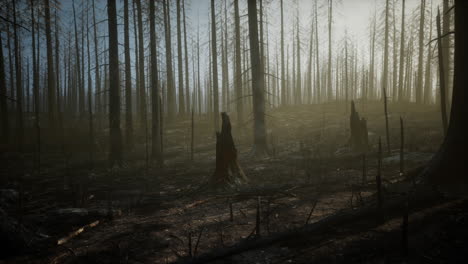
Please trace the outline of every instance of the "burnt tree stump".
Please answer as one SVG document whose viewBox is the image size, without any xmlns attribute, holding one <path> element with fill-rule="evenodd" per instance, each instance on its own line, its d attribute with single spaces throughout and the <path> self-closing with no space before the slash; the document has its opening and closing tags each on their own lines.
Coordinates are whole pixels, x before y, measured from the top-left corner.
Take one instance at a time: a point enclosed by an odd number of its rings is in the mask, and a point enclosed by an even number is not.
<svg viewBox="0 0 468 264">
<path fill-rule="evenodd" d="M 356 110 L 355 106 L 354 101 L 351 101 L 351 105 L 350 126 L 350 146 L 354 151 L 363 153 L 367 152 L 368 148 L 368 139 L 367 120 L 364 118 L 360 118 L 359 114 Z"/>
<path fill-rule="evenodd" d="M 216 166 L 215 171 L 211 179 L 211 183 L 218 186 L 221 185 L 232 185 L 241 184 L 247 181 L 247 179 L 243 171 L 238 162 L 237 157 L 237 150 L 235 146 L 231 132 L 231 125 L 229 116 L 225 112 L 221 113 L 222 123 L 221 131 L 216 133 Z"/>
</svg>

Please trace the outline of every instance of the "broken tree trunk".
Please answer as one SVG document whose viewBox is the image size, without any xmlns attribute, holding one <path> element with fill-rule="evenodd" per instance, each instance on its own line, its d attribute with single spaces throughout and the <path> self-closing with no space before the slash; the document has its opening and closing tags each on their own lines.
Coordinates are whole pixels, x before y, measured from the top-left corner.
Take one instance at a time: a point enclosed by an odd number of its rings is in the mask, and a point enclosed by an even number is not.
<svg viewBox="0 0 468 264">
<path fill-rule="evenodd" d="M 350 126 L 350 146 L 354 151 L 359 152 L 365 153 L 368 149 L 368 139 L 367 122 L 365 118 L 360 118 L 358 112 L 356 111 L 354 101 L 351 101 L 351 105 Z"/>
<path fill-rule="evenodd" d="M 229 116 L 225 112 L 221 113 L 222 123 L 221 132 L 217 132 L 216 135 L 217 140 L 216 145 L 216 168 L 211 180 L 212 185 L 239 184 L 247 181 L 247 179 L 237 160 L 237 150 L 234 144 L 233 138 L 231 132 L 231 125 Z"/>
</svg>

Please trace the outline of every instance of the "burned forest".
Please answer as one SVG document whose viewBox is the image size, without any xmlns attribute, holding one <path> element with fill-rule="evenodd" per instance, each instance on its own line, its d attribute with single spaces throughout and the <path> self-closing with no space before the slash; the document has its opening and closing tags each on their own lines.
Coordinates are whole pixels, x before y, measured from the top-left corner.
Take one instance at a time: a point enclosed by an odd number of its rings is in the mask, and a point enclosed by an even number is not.
<svg viewBox="0 0 468 264">
<path fill-rule="evenodd" d="M 468 159 L 465 127 L 468 122 L 468 0 L 0 0 L 0 263 L 256 263 L 468 263 Z"/>
</svg>

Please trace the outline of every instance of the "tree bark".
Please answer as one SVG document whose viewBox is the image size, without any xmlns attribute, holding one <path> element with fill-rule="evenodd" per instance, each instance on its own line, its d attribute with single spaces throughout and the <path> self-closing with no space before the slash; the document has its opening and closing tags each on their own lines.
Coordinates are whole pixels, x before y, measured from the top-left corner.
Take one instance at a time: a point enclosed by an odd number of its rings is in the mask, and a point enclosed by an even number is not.
<svg viewBox="0 0 468 264">
<path fill-rule="evenodd" d="M 145 57 L 144 50 L 143 25 L 143 17 L 141 4 L 141 0 L 135 0 L 137 8 L 138 14 L 138 36 L 139 38 L 138 43 L 138 47 L 139 53 L 138 59 L 139 67 L 138 65 L 139 72 L 136 74 L 139 74 L 138 80 L 139 84 L 140 104 L 140 117 L 141 127 L 145 127 L 147 123 L 147 105 L 145 81 L 145 75 L 144 73 L 145 69 L 145 65 L 144 61 Z"/>
<path fill-rule="evenodd" d="M 176 104 L 175 91 L 173 71 L 172 64 L 172 55 L 171 36 L 170 15 L 169 4 L 167 0 L 163 0 L 164 19 L 165 31 L 165 39 L 166 57 L 167 91 L 167 103 L 168 119 L 173 120 L 176 113 Z"/>
<path fill-rule="evenodd" d="M 190 92 L 189 77 L 189 69 L 188 65 L 189 57 L 188 55 L 187 40 L 186 17 L 185 10 L 185 0 L 182 0 L 183 22 L 184 39 L 185 67 L 185 94 L 186 104 L 185 102 L 186 109 L 186 113 L 189 113 L 191 108 Z"/>
<path fill-rule="evenodd" d="M 390 153 L 390 143 L 389 126 L 388 117 L 387 100 L 387 96 L 388 74 L 388 46 L 389 32 L 388 28 L 389 4 L 389 0 L 386 0 L 385 23 L 385 33 L 384 54 L 383 73 L 382 82 L 382 87 L 384 107 L 385 120 L 386 128 L 387 152 Z"/>
<path fill-rule="evenodd" d="M 212 71 L 213 95 L 214 99 L 213 100 L 214 120 L 215 130 L 217 130 L 219 126 L 219 104 L 218 79 L 217 56 L 217 51 L 216 30 L 215 1 L 211 0 L 211 38 L 212 46 L 211 44 L 212 54 Z M 258 40 L 257 43 L 258 45 Z"/>
<path fill-rule="evenodd" d="M 160 112 L 161 110 L 159 97 L 160 93 L 158 75 L 157 57 L 156 44 L 156 29 L 155 10 L 155 6 L 154 1 L 149 1 L 150 34 L 151 68 L 151 78 L 152 100 L 152 154 L 153 158 L 157 161 L 160 166 L 163 162 L 162 146 L 161 139 L 161 117 Z"/>
<path fill-rule="evenodd" d="M 439 71 L 440 93 L 440 102 L 442 121 L 444 135 L 446 136 L 448 124 L 447 116 L 446 101 L 446 76 L 445 71 L 446 71 L 444 62 L 445 62 L 444 54 L 443 47 L 443 42 L 441 38 L 440 11 L 438 8 L 437 21 L 437 41 L 438 49 Z"/>
<path fill-rule="evenodd" d="M 23 100 L 22 85 L 21 68 L 20 59 L 21 61 L 20 52 L 20 48 L 18 36 L 16 8 L 16 1 L 13 1 L 13 7 L 14 29 L 14 42 L 15 50 L 14 54 L 15 58 L 16 95 L 16 107 L 17 111 L 16 115 L 17 121 L 17 145 L 20 151 L 23 151 L 24 130 L 23 115 Z"/>
<path fill-rule="evenodd" d="M 129 11 L 128 0 L 124 0 L 124 39 L 125 73 L 125 110 L 126 108 L 125 116 L 126 120 L 125 125 L 126 125 L 125 129 L 126 131 L 125 136 L 125 140 L 127 149 L 131 149 L 133 142 L 133 131 L 132 108 L 132 94 L 131 71 L 130 47 L 129 30 Z"/>
<path fill-rule="evenodd" d="M 416 93 L 416 102 L 418 103 L 422 103 L 423 101 L 423 59 L 424 53 L 423 55 L 424 47 L 424 32 L 425 10 L 425 0 L 421 0 L 420 13 L 419 39 L 419 46 L 418 63 L 418 67 Z"/>
<path fill-rule="evenodd" d="M 240 45 L 241 41 L 240 29 L 239 6 L 239 0 L 234 0 L 234 8 L 235 30 L 235 71 L 234 82 L 236 98 L 237 122 L 239 125 L 243 123 L 243 91 L 242 72 L 242 68 L 241 49 Z"/>
<path fill-rule="evenodd" d="M 3 51 L 3 46 L 1 36 L 1 30 L 0 32 L 0 109 L 1 115 L 0 113 L 1 123 L 0 121 L 1 127 L 1 135 L 2 139 L 1 142 L 5 144 L 9 142 L 9 118 L 8 114 L 7 95 L 7 90 L 5 74 L 4 60 Z M 33 56 L 35 56 L 34 48 L 34 37 L 33 37 Z M 32 16 L 33 26 L 34 29 L 34 16 Z M 34 58 L 33 64 L 35 64 L 35 57 Z M 33 36 L 34 36 L 34 31 L 33 32 Z M 33 65 L 33 69 L 35 69 L 34 67 Z"/>
<path fill-rule="evenodd" d="M 254 128 L 254 155 L 261 156 L 268 154 L 265 118 L 265 102 L 264 93 L 265 89 L 263 68 L 263 64 L 260 55 L 259 45 L 256 0 L 248 1 L 248 14 L 249 34 L 250 50 L 251 64 L 252 80 L 253 102 Z"/>
<path fill-rule="evenodd" d="M 116 162 L 120 167 L 122 164 L 122 138 L 120 124 L 120 86 L 119 69 L 118 38 L 117 23 L 116 4 L 116 0 L 107 0 L 108 20 L 109 44 L 109 115 L 110 137 L 110 146 L 109 159 L 111 168 Z"/>
<path fill-rule="evenodd" d="M 177 22 L 177 47 L 178 55 L 177 53 L 178 67 L 178 88 L 179 94 L 178 92 L 179 100 L 178 105 L 179 113 L 180 117 L 185 115 L 185 107 L 184 90 L 184 86 L 183 63 L 182 43 L 181 36 L 181 15 L 180 0 L 176 0 Z"/>
<path fill-rule="evenodd" d="M 468 109 L 466 103 L 468 100 L 465 87 L 468 82 L 468 75 L 466 71 L 468 67 L 468 53 L 466 48 L 468 45 L 468 36 L 467 32 L 468 22 L 468 2 L 461 0 L 455 0 L 455 52 L 454 79 L 452 101 L 452 108 L 450 114 L 450 122 L 448 127 L 446 136 L 439 150 L 428 165 L 423 175 L 427 177 L 430 182 L 440 185 L 448 185 L 465 193 L 468 189 L 468 179 L 464 173 L 460 173 L 466 171 L 467 157 L 464 153 L 466 152 L 467 144 L 464 126 L 468 123 Z"/>
<path fill-rule="evenodd" d="M 401 26 L 400 47 L 400 57 L 399 67 L 398 94 L 398 101 L 401 102 L 403 101 L 403 90 L 404 70 L 404 65 L 405 51 L 404 47 L 405 35 L 405 1 L 407 0 L 402 0 L 402 19 Z"/>
</svg>

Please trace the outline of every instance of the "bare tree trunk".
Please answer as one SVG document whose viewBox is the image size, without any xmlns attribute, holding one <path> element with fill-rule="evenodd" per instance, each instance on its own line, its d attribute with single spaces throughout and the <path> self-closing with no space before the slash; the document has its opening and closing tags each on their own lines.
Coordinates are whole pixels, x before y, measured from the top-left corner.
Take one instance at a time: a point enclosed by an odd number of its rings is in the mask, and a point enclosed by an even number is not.
<svg viewBox="0 0 468 264">
<path fill-rule="evenodd" d="M 460 155 L 460 153 L 464 153 L 466 149 L 466 135 L 464 127 L 468 122 L 466 85 L 468 82 L 468 75 L 465 73 L 468 66 L 468 54 L 466 48 L 468 45 L 468 32 L 466 27 L 468 24 L 468 2 L 461 0 L 455 0 L 455 57 L 453 94 L 452 103 L 452 108 L 450 114 L 450 121 L 444 141 L 438 152 L 433 158 L 429 164 L 423 175 L 427 176 L 433 183 L 443 185 L 450 185 L 454 189 L 466 192 L 468 185 L 467 176 L 459 171 L 465 171 L 467 159 L 466 155 Z"/>
<path fill-rule="evenodd" d="M 445 56 L 443 49 L 443 42 L 441 32 L 440 10 L 438 8 L 437 21 L 437 41 L 438 49 L 439 71 L 440 93 L 440 103 L 442 120 L 444 136 L 447 132 L 448 122 L 447 118 L 446 101 L 446 79 L 445 81 L 446 76 L 445 71 L 446 71 L 444 62 Z"/>
<path fill-rule="evenodd" d="M 118 38 L 117 23 L 116 4 L 116 0 L 107 0 L 108 20 L 109 42 L 109 86 L 109 116 L 110 138 L 110 146 L 109 159 L 111 168 L 116 162 L 120 167 L 122 164 L 122 138 L 120 124 L 120 87 L 118 51 Z"/>
<path fill-rule="evenodd" d="M 143 25 L 143 17 L 141 4 L 141 0 L 135 0 L 137 8 L 138 14 L 138 35 L 139 39 L 138 43 L 139 57 L 138 55 L 139 71 L 137 74 L 139 74 L 138 81 L 139 79 L 139 87 L 138 87 L 140 95 L 140 118 L 142 127 L 145 127 L 147 122 L 147 104 L 146 95 L 145 76 L 144 72 L 145 68 L 144 63 L 145 56 L 144 51 Z"/>
<path fill-rule="evenodd" d="M 389 24 L 388 18 L 389 14 L 389 0 L 386 0 L 385 23 L 385 32 L 384 53 L 384 65 L 382 81 L 382 89 L 383 95 L 384 109 L 386 128 L 387 150 L 389 154 L 390 152 L 390 143 L 389 126 L 388 121 L 387 100 L 387 96 L 388 74 L 388 56 L 389 28 L 388 30 Z"/>
<path fill-rule="evenodd" d="M 88 71 L 87 75 L 88 83 L 88 105 L 89 139 L 89 155 L 90 169 L 94 168 L 93 167 L 94 145 L 94 133 L 93 114 L 92 93 L 92 89 L 91 66 L 90 48 L 89 35 L 89 24 L 88 13 L 87 11 L 86 23 L 87 33 L 86 31 L 87 51 L 87 63 Z M 87 2 L 87 10 L 88 8 L 88 3 L 90 2 Z"/>
<path fill-rule="evenodd" d="M 297 49 L 296 47 L 297 55 L 297 77 L 295 91 L 296 91 L 295 96 L 295 103 L 298 104 L 302 104 L 301 100 L 302 96 L 301 89 L 302 89 L 301 82 L 302 77 L 301 76 L 301 47 L 299 31 L 299 14 L 297 14 L 296 27 L 297 32 L 296 33 L 296 39 Z"/>
<path fill-rule="evenodd" d="M 425 72 L 424 89 L 424 95 L 423 99 L 425 104 L 430 104 L 432 100 L 432 80 L 431 76 L 432 56 L 432 50 L 431 46 L 432 42 L 427 45 L 428 46 L 427 51 L 427 56 Z M 430 16 L 429 20 L 430 24 L 429 31 L 429 41 L 431 41 L 432 37 L 432 9 L 432 5 L 431 3 L 430 12 Z"/>
<path fill-rule="evenodd" d="M 101 86 L 100 67 L 99 63 L 98 46 L 98 41 L 96 20 L 95 7 L 95 1 L 93 0 L 92 4 L 93 6 L 93 22 L 94 38 L 94 42 L 95 70 L 95 88 L 96 96 L 95 101 L 96 113 L 100 113 L 101 111 Z M 98 125 L 100 116 L 96 116 L 98 117 Z"/>
<path fill-rule="evenodd" d="M 14 54 L 15 58 L 16 85 L 16 91 L 17 125 L 17 145 L 20 151 L 24 150 L 23 149 L 24 132 L 23 113 L 23 108 L 22 103 L 23 99 L 22 86 L 21 68 L 20 59 L 20 48 L 18 36 L 16 9 L 16 1 L 13 1 L 13 6 L 14 38 L 14 42 L 15 50 Z"/>
<path fill-rule="evenodd" d="M 242 99 L 243 93 L 242 70 L 241 48 L 240 46 L 241 40 L 240 29 L 239 6 L 239 0 L 234 0 L 234 9 L 235 31 L 235 69 L 234 84 L 236 97 L 237 123 L 242 125 L 243 121 L 243 97 Z"/>
<path fill-rule="evenodd" d="M 185 107 L 184 90 L 184 86 L 183 63 L 182 43 L 181 36 L 181 15 L 180 0 L 176 0 L 177 22 L 177 47 L 178 55 L 177 53 L 178 67 L 178 88 L 179 94 L 178 92 L 179 100 L 178 105 L 179 113 L 180 117 L 185 115 Z"/>
<path fill-rule="evenodd" d="M 186 23 L 185 4 L 185 0 L 182 0 L 183 20 L 184 41 L 185 59 L 185 85 L 186 113 L 190 112 L 191 107 L 190 92 L 189 77 L 189 73 L 188 60 L 189 60 L 187 44 L 187 36 Z"/>
<path fill-rule="evenodd" d="M 214 120 L 215 130 L 218 130 L 219 126 L 219 101 L 218 84 L 218 80 L 217 57 L 217 51 L 216 30 L 215 1 L 211 0 L 211 38 L 212 46 L 211 44 L 212 54 L 213 82 L 212 80 L 213 86 L 213 93 L 214 101 L 213 99 L 214 109 Z"/>
<path fill-rule="evenodd" d="M 418 103 L 422 103 L 423 101 L 423 59 L 424 53 L 423 55 L 424 47 L 424 33 L 425 11 L 425 0 L 421 0 L 420 13 L 420 17 L 419 38 L 419 45 L 418 64 L 418 68 L 416 92 L 416 102 Z"/>
<path fill-rule="evenodd" d="M 332 10 L 333 0 L 328 0 L 328 52 L 328 78 L 327 83 L 328 87 L 327 92 L 327 100 L 330 101 L 332 100 L 332 47 L 331 49 L 332 45 L 331 43 L 332 39 Z"/>
<path fill-rule="evenodd" d="M 248 12 L 249 34 L 251 62 L 252 76 L 253 103 L 254 127 L 254 155 L 261 156 L 268 154 L 265 118 L 264 78 L 263 65 L 260 55 L 259 45 L 256 0 L 248 1 Z"/>
<path fill-rule="evenodd" d="M 151 68 L 151 78 L 152 100 L 152 155 L 154 160 L 155 158 L 159 165 L 162 166 L 163 160 L 162 149 L 161 136 L 161 117 L 160 112 L 161 110 L 159 97 L 160 95 L 160 90 L 158 76 L 158 72 L 156 44 L 156 33 L 155 26 L 156 28 L 155 13 L 155 6 L 154 1 L 149 1 L 150 34 Z"/>
<path fill-rule="evenodd" d="M 1 112 L 0 116 L 1 120 L 0 125 L 1 123 L 1 133 L 2 143 L 9 143 L 9 118 L 8 114 L 7 95 L 7 90 L 5 74 L 4 60 L 3 51 L 3 46 L 1 37 L 0 38 L 0 110 Z M 35 55 L 34 42 L 35 44 L 34 35 L 34 16 L 32 16 L 33 30 L 33 70 L 35 71 Z M 33 10 L 32 6 L 30 10 Z M 1 36 L 1 30 L 0 35 Z"/>
<path fill-rule="evenodd" d="M 315 27 L 315 37 L 316 61 L 316 102 L 319 103 L 321 102 L 321 92 L 320 73 L 320 60 L 318 31 L 318 21 L 317 6 L 317 2 L 315 2 L 314 7 Z"/>
<path fill-rule="evenodd" d="M 453 81 L 452 82 L 453 77 L 450 73 L 453 65 L 452 57 L 450 53 L 451 48 L 450 46 L 451 40 L 451 36 L 447 36 L 442 39 L 442 45 L 444 54 L 443 55 L 444 72 L 445 76 L 445 82 L 446 102 L 445 102 L 447 109 L 450 109 L 449 104 L 450 98 L 450 91 L 452 87 Z M 452 12 L 449 11 L 449 0 L 443 0 L 443 16 L 442 35 L 448 34 L 450 30 L 450 26 L 451 16 Z"/>
<path fill-rule="evenodd" d="M 392 102 L 396 102 L 397 98 L 397 72 L 398 66 L 397 45 L 397 35 L 396 26 L 395 5 L 395 1 L 393 1 L 392 8 L 393 28 L 393 62 L 392 83 Z"/>
<path fill-rule="evenodd" d="M 129 11 L 128 0 L 124 0 L 124 39 L 125 73 L 125 110 L 126 108 L 125 117 L 126 120 L 125 125 L 126 125 L 125 130 L 125 141 L 127 149 L 132 149 L 133 137 L 132 102 L 132 93 L 131 86 L 132 88 L 131 77 L 131 67 L 130 50 L 129 27 Z"/>
<path fill-rule="evenodd" d="M 286 95 L 286 82 L 285 69 L 284 48 L 284 23 L 283 4 L 283 0 L 280 0 L 281 22 L 281 41 L 280 39 L 281 45 L 281 103 L 283 106 L 287 104 Z"/>
<path fill-rule="evenodd" d="M 165 31 L 166 60 L 167 88 L 167 97 L 168 119 L 173 120 L 176 113 L 176 105 L 175 90 L 172 62 L 171 34 L 170 17 L 169 3 L 165 0 L 163 0 L 164 19 Z"/>
<path fill-rule="evenodd" d="M 73 7 L 74 25 L 75 40 L 76 58 L 76 65 L 77 75 L 75 76 L 77 81 L 78 99 L 78 108 L 81 116 L 83 112 L 84 114 L 84 90 L 81 78 L 81 71 L 80 64 L 81 66 L 80 60 L 81 60 L 79 43 L 78 39 L 78 35 L 76 18 L 76 14 L 75 9 L 74 0 L 72 2 Z"/>
<path fill-rule="evenodd" d="M 401 27 L 400 48 L 400 58 L 399 71 L 398 92 L 398 101 L 402 103 L 403 97 L 403 90 L 404 70 L 404 65 L 405 51 L 404 47 L 405 35 L 405 1 L 407 0 L 402 0 L 402 18 Z"/>
</svg>

